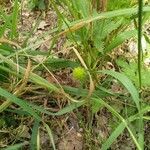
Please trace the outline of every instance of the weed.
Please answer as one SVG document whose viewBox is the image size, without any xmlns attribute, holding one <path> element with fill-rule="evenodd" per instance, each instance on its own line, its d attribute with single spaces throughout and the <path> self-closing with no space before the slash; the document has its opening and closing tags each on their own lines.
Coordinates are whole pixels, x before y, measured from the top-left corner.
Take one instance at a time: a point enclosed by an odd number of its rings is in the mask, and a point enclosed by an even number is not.
<svg viewBox="0 0 150 150">
<path fill-rule="evenodd" d="M 19 25 L 20 4 L 18 0 L 14 0 L 12 12 L 8 14 L 4 11 L 0 12 L 1 25 L 0 32 L 0 73 L 1 81 L 0 94 L 1 98 L 0 111 L 1 115 L 0 124 L 1 131 L 5 131 L 4 128 L 9 124 L 5 116 L 10 112 L 12 119 L 9 119 L 14 126 L 8 131 L 13 131 L 9 138 L 12 142 L 4 141 L 5 138 L 2 139 L 2 147 L 6 147 L 6 149 L 16 149 L 21 147 L 25 147 L 33 149 L 40 149 L 40 133 L 41 129 L 47 132 L 52 149 L 57 149 L 56 140 L 53 133 L 56 129 L 51 128 L 51 122 L 46 120 L 58 119 L 61 116 L 72 114 L 76 117 L 75 110 L 82 111 L 79 124 L 84 130 L 85 149 L 94 149 L 97 145 L 103 150 L 109 149 L 121 134 L 127 135 L 134 143 L 134 147 L 140 150 L 144 150 L 144 130 L 146 122 L 150 118 L 146 115 L 150 110 L 149 105 L 143 101 L 144 97 L 140 97 L 139 90 L 137 90 L 138 76 L 134 74 L 137 73 L 137 60 L 128 64 L 124 61 L 126 57 L 122 60 L 117 60 L 118 65 L 122 67 L 122 72 L 118 72 L 110 70 L 105 70 L 106 63 L 111 61 L 111 55 L 114 50 L 128 39 L 134 38 L 137 34 L 138 29 L 138 55 L 139 53 L 138 61 L 139 65 L 138 67 L 140 86 L 143 79 L 143 86 L 149 86 L 149 83 L 144 81 L 148 79 L 149 71 L 140 68 L 142 63 L 141 56 L 141 48 L 142 26 L 149 18 L 147 14 L 150 10 L 149 6 L 141 6 L 138 15 L 137 8 L 134 8 L 137 4 L 132 1 L 108 1 L 108 5 L 105 4 L 102 8 L 99 8 L 99 1 L 93 4 L 94 0 L 78 0 L 50 1 L 50 6 L 57 14 L 57 27 L 39 36 L 35 42 L 29 44 L 28 41 L 33 38 L 34 33 L 39 32 L 37 27 L 41 18 L 37 19 L 36 25 L 31 29 L 32 33 L 25 37 L 23 41 L 19 43 L 20 34 L 18 33 Z M 98 118 L 101 110 L 108 110 L 104 115 L 110 119 L 107 123 L 110 129 L 104 123 L 103 127 L 107 128 L 107 134 L 95 134 L 96 128 L 100 121 Z M 46 8 L 46 1 L 36 0 L 31 2 L 33 8 L 37 8 L 42 10 Z M 66 41 L 63 46 L 59 46 L 63 58 L 59 58 L 56 41 L 62 36 L 65 37 Z M 46 52 L 42 51 L 43 47 L 41 49 L 42 43 L 50 42 Z M 15 114 L 20 120 L 18 126 L 11 120 L 15 120 Z M 39 98 L 44 90 L 46 94 L 47 100 Z M 66 70 L 73 71 L 72 77 L 66 75 Z M 66 76 L 62 83 L 60 73 L 63 72 Z M 38 96 L 37 101 L 32 100 L 32 94 Z M 79 80 L 83 86 L 78 86 L 75 79 Z M 29 137 L 23 135 L 25 134 L 24 129 L 29 133 Z M 62 119 L 63 126 L 68 127 L 64 120 Z M 117 92 L 112 88 L 114 83 L 117 83 L 115 87 Z M 27 100 L 27 94 L 31 97 L 30 101 Z M 69 84 L 65 84 L 65 80 L 70 80 Z M 112 65 L 114 70 L 117 70 L 115 65 Z M 2 137 L 4 137 L 6 133 L 1 133 Z M 150 39 L 144 34 L 146 40 Z M 76 84 L 71 84 L 73 79 Z M 129 5 L 132 8 L 125 8 Z M 63 55 L 67 51 L 67 56 Z M 142 12 L 144 20 L 142 21 Z M 55 74 L 58 70 L 58 75 Z M 46 79 L 45 74 L 48 76 Z"/>
</svg>

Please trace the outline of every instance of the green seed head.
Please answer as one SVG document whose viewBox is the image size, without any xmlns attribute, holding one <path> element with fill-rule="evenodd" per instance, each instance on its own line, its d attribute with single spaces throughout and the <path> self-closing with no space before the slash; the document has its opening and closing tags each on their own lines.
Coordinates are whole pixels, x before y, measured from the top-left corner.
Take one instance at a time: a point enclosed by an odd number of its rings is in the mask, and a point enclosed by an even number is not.
<svg viewBox="0 0 150 150">
<path fill-rule="evenodd" d="M 85 69 L 81 67 L 78 67 L 73 70 L 73 75 L 74 79 L 81 81 L 85 80 L 87 74 Z"/>
</svg>

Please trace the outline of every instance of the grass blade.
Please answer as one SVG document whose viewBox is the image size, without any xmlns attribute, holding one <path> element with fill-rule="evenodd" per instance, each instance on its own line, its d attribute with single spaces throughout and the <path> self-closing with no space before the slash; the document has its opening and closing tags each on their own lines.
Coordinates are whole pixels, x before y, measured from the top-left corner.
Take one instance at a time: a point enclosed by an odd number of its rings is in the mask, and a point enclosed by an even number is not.
<svg viewBox="0 0 150 150">
<path fill-rule="evenodd" d="M 0 94 L 3 98 L 4 97 L 14 103 L 18 105 L 30 114 L 36 119 L 40 121 L 41 121 L 41 119 L 37 113 L 32 109 L 34 108 L 30 108 L 32 107 L 26 102 L 18 98 L 4 89 L 3 90 L 0 86 Z"/>
<path fill-rule="evenodd" d="M 125 125 L 123 122 L 121 122 L 112 133 L 102 146 L 101 150 L 102 149 L 103 150 L 107 150 L 109 147 L 110 149 L 110 147 L 117 138 L 124 130 L 126 126 Z M 140 115 L 137 114 L 133 116 L 132 116 L 127 119 L 126 118 L 126 122 L 130 123 L 131 122 L 135 120 L 135 119 L 139 119 L 136 117 Z"/>
<path fill-rule="evenodd" d="M 132 98 L 135 103 L 138 110 L 140 111 L 140 103 L 139 105 L 140 100 L 138 92 L 132 82 L 124 75 L 120 73 L 114 71 L 108 70 L 102 70 L 104 71 L 99 71 L 97 72 L 107 74 L 112 76 L 121 82 L 125 87 L 131 95 Z"/>
<path fill-rule="evenodd" d="M 18 16 L 19 12 L 18 14 L 19 10 L 18 0 L 15 0 L 13 10 L 12 18 L 11 31 L 11 36 L 10 34 L 11 39 L 12 39 L 17 36 L 17 26 L 18 20 Z"/>
<path fill-rule="evenodd" d="M 109 18 L 117 17 L 122 16 L 127 16 L 131 15 L 136 14 L 138 13 L 138 9 L 136 8 L 126 8 L 128 9 L 123 9 L 107 12 L 101 13 L 97 15 L 91 16 L 84 19 L 81 19 L 77 21 L 71 23 L 69 27 L 69 30 L 66 26 L 63 28 L 62 29 L 63 31 L 58 35 L 62 35 L 66 33 L 70 33 L 71 30 L 72 32 L 77 30 L 89 24 L 90 23 L 95 21 L 104 19 Z M 143 7 L 143 11 L 146 12 L 150 12 L 150 8 L 148 5 L 147 7 Z"/>
<path fill-rule="evenodd" d="M 109 147 L 110 149 L 110 147 L 116 139 L 123 131 L 125 128 L 125 127 L 124 123 L 120 123 L 122 124 L 119 124 L 117 128 L 116 128 L 114 132 L 113 130 L 113 132 L 103 145 L 102 144 L 101 150 L 107 150 Z"/>
<path fill-rule="evenodd" d="M 56 149 L 55 145 L 54 140 L 51 129 L 50 128 L 45 122 L 44 125 L 47 130 L 48 134 L 50 138 L 50 140 L 52 144 L 54 150 L 56 150 Z"/>
<path fill-rule="evenodd" d="M 32 131 L 31 139 L 30 144 L 31 142 L 30 147 L 31 150 L 36 150 L 34 149 L 39 150 L 40 148 L 40 146 L 38 145 L 40 145 L 38 140 L 39 140 L 38 136 L 39 138 L 39 125 L 40 125 L 39 121 L 35 120 Z"/>
<path fill-rule="evenodd" d="M 129 127 L 127 121 L 114 109 L 104 101 L 100 98 L 92 98 L 92 100 L 96 100 L 94 101 L 99 100 L 100 101 L 102 105 L 103 105 L 113 114 L 119 119 L 121 120 L 124 125 L 127 129 L 136 146 L 138 150 L 142 150 L 137 140 L 132 131 Z M 119 127 L 120 132 L 122 129 L 123 131 L 123 126 Z"/>
<path fill-rule="evenodd" d="M 131 30 L 133 31 L 126 31 L 118 35 L 117 34 L 117 38 L 116 36 L 115 39 L 107 46 L 105 50 L 107 51 L 105 52 L 107 52 L 115 48 L 120 45 L 126 40 L 131 38 L 132 37 L 136 36 L 137 32 L 136 30 Z"/>
<path fill-rule="evenodd" d="M 30 73 L 30 78 L 34 83 L 44 86 L 44 87 L 49 89 L 50 90 L 59 92 L 59 89 L 55 86 L 46 80 L 39 76 L 33 73 Z M 11 60 L 7 58 L 0 54 L 0 58 L 4 61 L 11 67 L 15 70 L 17 69 L 17 64 L 15 63 Z M 24 69 L 26 68 L 24 68 L 20 66 L 19 65 L 19 70 L 22 75 L 24 75 L 26 70 Z"/>
<path fill-rule="evenodd" d="M 17 144 L 10 146 L 8 146 L 7 148 L 1 149 L 4 150 L 18 150 L 23 147 L 23 146 L 27 144 L 26 142 L 18 144 Z"/>
</svg>

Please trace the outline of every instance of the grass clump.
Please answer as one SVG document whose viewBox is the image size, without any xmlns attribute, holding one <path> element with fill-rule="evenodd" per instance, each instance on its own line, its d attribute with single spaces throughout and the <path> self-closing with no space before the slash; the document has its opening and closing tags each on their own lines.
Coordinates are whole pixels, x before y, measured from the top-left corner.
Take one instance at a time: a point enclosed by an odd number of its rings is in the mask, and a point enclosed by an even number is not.
<svg viewBox="0 0 150 150">
<path fill-rule="evenodd" d="M 107 3 L 91 0 L 78 0 L 50 1 L 46 7 L 47 1 L 30 1 L 32 7 L 37 9 L 31 11 L 25 3 L 21 3 L 17 0 L 11 2 L 11 9 L 8 11 L 0 11 L 0 44 L 0 81 L 1 85 L 0 90 L 0 94 L 1 98 L 0 103 L 0 128 L 2 132 L 0 134 L 0 148 L 15 149 L 21 148 L 28 149 L 70 149 L 73 147 L 76 149 L 116 149 L 117 145 L 121 150 L 123 144 L 126 148 L 142 150 L 148 147 L 148 138 L 147 140 L 148 130 L 144 134 L 144 130 L 148 125 L 149 118 L 148 113 L 150 111 L 149 104 L 146 100 L 149 96 L 147 91 L 142 89 L 142 87 L 148 89 L 149 83 L 144 82 L 148 77 L 149 72 L 141 68 L 141 37 L 144 36 L 148 44 L 149 38 L 146 33 L 142 33 L 142 25 L 148 22 L 150 7 L 136 3 L 133 1 L 109 1 Z M 128 55 L 127 48 L 123 49 L 124 43 L 127 43 L 130 38 L 134 39 L 138 34 L 138 56 L 130 58 L 125 56 Z M 127 146 L 128 139 L 132 142 Z M 9 134 L 8 138 L 5 136 L 7 132 Z M 136 11 L 139 4 L 139 12 Z M 123 54 L 119 54 L 120 48 Z M 138 75 L 144 77 L 138 79 Z M 123 136 L 126 140 L 120 140 Z M 140 80 L 144 80 L 142 85 Z M 51 21 L 52 17 L 55 20 Z"/>
</svg>

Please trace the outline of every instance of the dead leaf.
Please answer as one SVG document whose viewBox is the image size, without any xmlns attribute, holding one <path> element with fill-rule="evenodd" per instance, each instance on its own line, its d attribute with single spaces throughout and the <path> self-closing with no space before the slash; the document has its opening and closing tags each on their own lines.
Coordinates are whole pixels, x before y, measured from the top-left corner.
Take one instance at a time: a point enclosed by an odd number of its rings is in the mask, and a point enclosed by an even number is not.
<svg viewBox="0 0 150 150">
<path fill-rule="evenodd" d="M 42 20 L 39 25 L 38 28 L 38 29 L 42 30 L 46 29 L 45 28 L 48 24 L 43 20 Z"/>
</svg>

